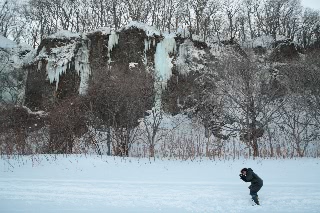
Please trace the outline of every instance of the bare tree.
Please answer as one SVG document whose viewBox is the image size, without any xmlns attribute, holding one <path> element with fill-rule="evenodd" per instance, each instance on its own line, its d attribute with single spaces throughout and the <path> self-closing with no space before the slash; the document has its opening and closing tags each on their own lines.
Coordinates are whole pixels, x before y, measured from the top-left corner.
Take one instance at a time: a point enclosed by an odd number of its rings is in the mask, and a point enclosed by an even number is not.
<svg viewBox="0 0 320 213">
<path fill-rule="evenodd" d="M 299 0 L 287 0 L 289 1 L 285 1 L 283 8 L 281 11 L 280 17 L 280 21 L 279 34 L 282 35 L 286 36 L 288 38 L 294 39 L 297 31 L 299 30 L 299 25 L 298 27 L 299 21 L 300 16 L 301 18 L 301 12 L 302 12 L 301 8 L 301 4 Z"/>
<path fill-rule="evenodd" d="M 320 24 L 320 16 L 319 11 L 317 11 L 310 9 L 307 8 L 304 12 L 303 16 L 302 17 L 302 23 L 298 38 L 300 41 L 300 42 L 305 48 L 310 46 L 313 42 L 317 40 L 317 36 L 316 31 L 317 28 Z"/>
<path fill-rule="evenodd" d="M 293 149 L 291 155 L 292 157 L 297 153 L 299 157 L 304 157 L 307 149 L 310 143 L 318 139 L 319 137 L 318 127 L 315 123 L 313 117 L 309 111 L 306 106 L 306 102 L 303 97 L 299 97 L 299 95 L 293 95 L 291 98 L 291 102 L 289 106 L 285 105 L 281 108 L 280 113 L 282 121 L 279 125 L 281 129 L 285 132 L 287 136 L 286 140 L 291 142 L 293 142 Z"/>
<path fill-rule="evenodd" d="M 120 156 L 128 156 L 130 148 L 140 134 L 137 127 L 139 124 L 139 119 L 144 117 L 145 110 L 151 109 L 153 101 L 153 81 L 151 75 L 141 69 L 129 70 L 127 66 L 120 66 L 118 67 L 114 67 L 109 70 L 105 70 L 99 75 L 99 79 L 95 79 L 89 90 L 89 99 L 91 103 L 93 113 L 103 121 L 105 126 L 112 128 L 112 132 L 113 154 Z"/>
<path fill-rule="evenodd" d="M 216 32 L 217 34 L 218 39 L 220 34 L 220 29 L 216 29 L 218 28 L 217 21 L 218 14 L 217 14 L 220 8 L 220 3 L 219 5 L 218 1 L 212 0 L 210 1 L 208 1 L 206 6 L 204 10 L 204 13 L 202 23 L 203 39 L 206 43 L 207 37 L 213 36 L 215 35 L 211 32 Z M 213 24 L 213 28 L 212 26 Z"/>
<path fill-rule="evenodd" d="M 153 109 L 147 112 L 148 116 L 143 118 L 144 127 L 147 134 L 147 142 L 149 149 L 149 156 L 150 158 L 155 157 L 155 147 L 157 139 L 157 135 L 159 131 L 160 125 L 163 119 L 163 112 L 161 108 L 158 108 L 154 107 Z"/>
<path fill-rule="evenodd" d="M 224 61 L 221 68 L 216 71 L 219 80 L 216 83 L 216 96 L 220 98 L 223 102 L 221 117 L 221 127 L 224 131 L 226 135 L 228 131 L 230 135 L 239 134 L 241 139 L 247 146 L 249 150 L 253 149 L 253 156 L 259 156 L 259 144 L 258 139 L 264 135 L 267 125 L 271 123 L 276 116 L 279 109 L 285 102 L 281 90 L 284 88 L 272 86 L 273 78 L 266 69 L 259 66 L 257 62 L 246 59 L 239 60 L 239 57 L 231 56 Z"/>
<path fill-rule="evenodd" d="M 259 7 L 260 3 L 260 1 L 248 0 L 243 0 L 243 8 L 245 15 L 247 19 L 250 34 L 250 38 L 252 39 L 257 35 L 255 35 L 256 33 L 254 28 L 255 26 L 254 19 L 253 17 Z"/>
<path fill-rule="evenodd" d="M 207 5 L 208 0 L 195 0 L 197 1 L 192 1 L 191 4 L 192 8 L 195 13 L 195 24 L 196 28 L 195 33 L 196 35 L 200 35 L 200 30 L 204 17 L 204 11 Z"/>
<path fill-rule="evenodd" d="M 237 32 L 237 25 L 236 20 L 237 14 L 239 11 L 239 3 L 234 0 L 224 0 L 223 5 L 223 9 L 227 17 L 228 23 L 228 35 L 230 39 L 230 40 L 234 40 L 236 32 Z"/>
<path fill-rule="evenodd" d="M 10 28 L 15 22 L 15 13 L 14 15 L 15 7 L 14 2 L 9 1 L 5 1 L 0 3 L 0 34 L 1 34 L 5 37 L 7 37 L 9 34 Z"/>
</svg>

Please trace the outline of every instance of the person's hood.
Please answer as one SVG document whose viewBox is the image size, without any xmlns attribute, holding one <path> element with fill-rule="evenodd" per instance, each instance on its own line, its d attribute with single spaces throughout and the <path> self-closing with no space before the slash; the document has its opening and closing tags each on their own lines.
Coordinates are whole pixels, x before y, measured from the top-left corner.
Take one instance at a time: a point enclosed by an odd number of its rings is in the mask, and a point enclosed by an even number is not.
<svg viewBox="0 0 320 213">
<path fill-rule="evenodd" d="M 254 171 L 250 168 L 248 168 L 247 171 L 252 171 L 252 172 Z"/>
</svg>

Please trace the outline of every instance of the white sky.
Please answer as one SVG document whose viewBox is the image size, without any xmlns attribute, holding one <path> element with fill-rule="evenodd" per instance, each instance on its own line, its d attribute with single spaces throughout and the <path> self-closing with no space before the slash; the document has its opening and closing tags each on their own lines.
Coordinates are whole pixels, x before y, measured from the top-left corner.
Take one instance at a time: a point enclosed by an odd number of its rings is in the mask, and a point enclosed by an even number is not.
<svg viewBox="0 0 320 213">
<path fill-rule="evenodd" d="M 320 0 L 301 0 L 301 2 L 304 7 L 308 7 L 313 9 L 317 9 L 320 10 Z"/>
</svg>

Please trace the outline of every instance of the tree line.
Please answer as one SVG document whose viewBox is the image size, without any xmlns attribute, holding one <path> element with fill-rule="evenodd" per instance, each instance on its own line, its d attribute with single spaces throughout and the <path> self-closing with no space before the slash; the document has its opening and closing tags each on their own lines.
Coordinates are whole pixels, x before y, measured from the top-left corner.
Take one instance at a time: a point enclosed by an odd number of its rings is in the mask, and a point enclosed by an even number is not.
<svg viewBox="0 0 320 213">
<path fill-rule="evenodd" d="M 173 31 L 186 30 L 201 40 L 217 42 L 233 39 L 243 42 L 265 35 L 275 37 L 281 35 L 296 41 L 306 48 L 320 38 L 320 16 L 319 11 L 309 8 L 302 8 L 300 0 L 182 0 L 23 0 L 17 1 L 1 0 L 0 5 L 0 34 L 13 39 L 18 42 L 25 42 L 36 48 L 43 38 L 60 30 L 68 30 L 74 32 L 87 32 L 102 27 L 110 27 L 116 29 L 123 27 L 131 21 L 137 21 L 151 25 L 162 31 Z"/>
</svg>

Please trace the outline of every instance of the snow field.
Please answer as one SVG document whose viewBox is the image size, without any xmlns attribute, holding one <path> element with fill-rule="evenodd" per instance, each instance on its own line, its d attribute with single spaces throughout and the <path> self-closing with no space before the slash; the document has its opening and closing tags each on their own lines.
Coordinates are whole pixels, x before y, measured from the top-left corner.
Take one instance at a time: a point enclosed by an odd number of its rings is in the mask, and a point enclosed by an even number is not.
<svg viewBox="0 0 320 213">
<path fill-rule="evenodd" d="M 21 212 L 33 213 L 42 212 L 134 212 L 164 212 L 168 213 L 187 212 L 320 212 L 320 160 L 307 158 L 282 160 L 271 159 L 259 160 L 215 161 L 206 160 L 190 161 L 162 160 L 150 161 L 146 159 L 122 158 L 76 155 L 65 156 L 43 155 L 7 159 L 3 157 L 0 161 L 0 213 Z M 264 185 L 259 194 L 261 206 L 251 206 L 248 184 L 239 179 L 239 171 L 244 167 L 251 167 L 264 181 Z"/>
</svg>

